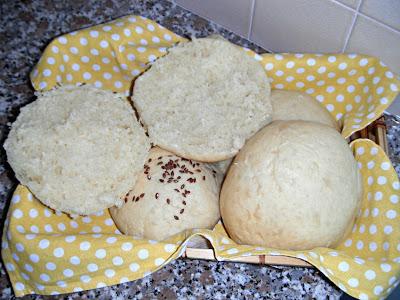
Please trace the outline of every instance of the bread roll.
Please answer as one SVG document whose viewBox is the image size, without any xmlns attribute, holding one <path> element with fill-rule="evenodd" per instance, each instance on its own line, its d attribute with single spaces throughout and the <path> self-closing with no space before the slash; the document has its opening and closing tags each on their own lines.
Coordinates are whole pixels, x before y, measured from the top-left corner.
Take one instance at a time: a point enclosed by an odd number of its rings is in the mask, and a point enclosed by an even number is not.
<svg viewBox="0 0 400 300">
<path fill-rule="evenodd" d="M 150 146 L 144 131 L 135 118 L 133 109 L 121 95 L 87 86 L 66 86 L 54 90 L 38 94 L 36 101 L 22 108 L 17 120 L 13 124 L 9 135 L 4 145 L 7 153 L 8 160 L 21 184 L 26 185 L 40 201 L 54 209 L 73 214 L 91 214 L 117 204 L 121 204 L 120 198 L 129 190 L 136 179 L 136 175 L 142 168 Z"/>
<path fill-rule="evenodd" d="M 210 38 L 203 38 L 180 44 L 170 49 L 169 54 L 155 61 L 149 70 L 135 80 L 133 98 L 135 106 L 148 130 L 150 137 L 155 144 L 174 153 L 179 156 L 205 162 L 215 162 L 233 157 L 243 145 L 246 140 L 261 128 L 270 122 L 272 117 L 272 108 L 270 98 L 270 87 L 268 79 L 261 65 L 238 47 L 222 39 Z"/>
<path fill-rule="evenodd" d="M 340 131 L 339 125 L 328 111 L 316 100 L 307 94 L 295 91 L 273 90 L 271 93 L 271 98 L 273 109 L 273 120 L 300 120 L 316 122 L 327 125 L 339 131 Z"/>
<path fill-rule="evenodd" d="M 219 187 L 217 183 L 215 173 L 205 164 L 180 158 L 165 150 L 156 147 L 151 149 L 143 171 L 139 176 L 136 184 L 131 192 L 125 197 L 123 206 L 119 208 L 114 207 L 109 209 L 111 215 L 120 231 L 126 234 L 141 238 L 163 240 L 186 229 L 199 228 L 213 228 L 220 217 L 219 208 Z"/>
<path fill-rule="evenodd" d="M 236 157 L 229 170 L 222 188 L 220 200 L 223 223 L 233 240 L 241 244 L 258 245 L 287 250 L 302 250 L 317 247 L 335 247 L 343 238 L 351 228 L 362 197 L 362 181 L 356 162 L 347 143 L 337 131 L 328 126 L 306 121 L 277 121 L 265 127 L 250 139 Z"/>
</svg>

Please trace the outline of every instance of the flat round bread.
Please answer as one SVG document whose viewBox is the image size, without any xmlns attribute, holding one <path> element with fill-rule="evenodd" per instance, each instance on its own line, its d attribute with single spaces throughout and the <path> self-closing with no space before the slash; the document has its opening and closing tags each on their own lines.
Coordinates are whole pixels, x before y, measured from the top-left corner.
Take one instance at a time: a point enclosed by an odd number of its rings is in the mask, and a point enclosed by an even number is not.
<svg viewBox="0 0 400 300">
<path fill-rule="evenodd" d="M 318 247 L 335 247 L 347 234 L 351 229 L 361 201 L 362 193 L 362 182 L 356 161 L 345 139 L 333 128 L 318 123 L 303 121 L 277 121 L 265 127 L 250 139 L 235 158 L 229 169 L 222 188 L 220 200 L 223 223 L 233 240 L 240 244 L 257 245 L 286 250 L 303 250 Z"/>
<path fill-rule="evenodd" d="M 111 92 L 87 86 L 66 86 L 54 90 L 38 94 L 36 101 L 22 108 L 17 120 L 13 123 L 10 133 L 4 145 L 7 152 L 8 160 L 21 184 L 27 186 L 36 197 L 47 206 L 67 213 L 87 215 L 121 203 L 120 197 L 130 190 L 136 179 L 136 175 L 143 167 L 150 145 L 143 129 L 137 121 L 132 108 L 123 96 Z"/>
<path fill-rule="evenodd" d="M 163 240 L 186 229 L 201 228 L 212 229 L 220 218 L 219 207 L 219 194 L 220 188 L 215 173 L 207 164 L 181 158 L 165 150 L 155 147 L 150 152 L 143 170 L 139 176 L 136 184 L 130 193 L 126 195 L 123 206 L 119 208 L 113 207 L 109 209 L 111 215 L 117 226 L 121 232 L 143 239 Z"/>
<path fill-rule="evenodd" d="M 150 137 L 155 144 L 180 156 L 190 159 L 207 162 L 215 162 L 233 157 L 244 144 L 247 139 L 272 120 L 272 108 L 270 98 L 270 87 L 268 79 L 261 65 L 238 47 L 220 38 L 203 38 L 180 44 L 170 49 L 168 54 L 154 62 L 150 69 L 141 76 L 137 78 L 134 85 L 133 98 L 135 106 L 148 130 Z"/>
<path fill-rule="evenodd" d="M 304 93 L 295 91 L 273 90 L 271 93 L 271 98 L 273 109 L 273 121 L 280 120 L 299 120 L 310 121 L 324 124 L 340 131 L 339 125 L 328 111 L 316 100 L 310 96 Z"/>
</svg>

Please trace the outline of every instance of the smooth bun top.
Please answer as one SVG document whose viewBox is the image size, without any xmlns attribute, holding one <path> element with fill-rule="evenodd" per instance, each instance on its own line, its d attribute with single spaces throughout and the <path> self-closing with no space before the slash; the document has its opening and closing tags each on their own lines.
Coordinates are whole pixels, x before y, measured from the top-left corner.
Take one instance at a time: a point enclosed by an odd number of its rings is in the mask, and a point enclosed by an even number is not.
<svg viewBox="0 0 400 300">
<path fill-rule="evenodd" d="M 313 122 L 299 121 L 277 121 L 264 128 L 249 140 L 236 157 L 227 174 L 221 193 L 221 213 L 223 221 L 229 233 L 234 240 L 243 244 L 263 245 L 274 248 L 295 250 L 308 249 L 319 246 L 333 247 L 340 241 L 351 227 L 358 209 L 362 194 L 362 181 L 356 162 L 348 145 L 339 133 L 330 127 Z"/>
<path fill-rule="evenodd" d="M 273 90 L 271 94 L 271 98 L 273 109 L 273 121 L 280 120 L 299 120 L 317 122 L 331 127 L 339 131 L 340 131 L 339 125 L 328 111 L 315 99 L 304 93 L 295 91 Z"/>
</svg>

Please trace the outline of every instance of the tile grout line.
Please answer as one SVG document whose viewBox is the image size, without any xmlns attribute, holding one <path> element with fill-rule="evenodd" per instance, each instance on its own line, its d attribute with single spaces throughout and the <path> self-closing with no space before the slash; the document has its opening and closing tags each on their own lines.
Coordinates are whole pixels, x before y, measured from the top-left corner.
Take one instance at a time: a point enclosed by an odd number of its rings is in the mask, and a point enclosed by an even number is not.
<svg viewBox="0 0 400 300">
<path fill-rule="evenodd" d="M 252 0 L 252 3 L 250 11 L 250 21 L 248 30 L 248 34 L 246 39 L 250 42 L 267 51 L 270 53 L 274 53 L 275 52 L 269 49 L 264 46 L 262 46 L 251 39 L 251 35 L 253 27 L 253 23 L 255 11 L 255 4 L 257 0 Z"/>
<path fill-rule="evenodd" d="M 357 12 L 357 10 L 352 7 L 349 6 L 340 2 L 337 0 L 329 0 L 332 2 L 336 4 L 337 4 L 337 5 L 352 11 L 355 12 Z"/>
<path fill-rule="evenodd" d="M 342 48 L 341 53 L 344 53 L 348 45 L 350 38 L 355 26 L 355 24 L 358 18 L 359 10 L 361 6 L 363 0 L 359 0 L 359 2 L 356 8 L 352 22 L 349 29 L 346 37 Z"/>
<path fill-rule="evenodd" d="M 359 16 L 361 16 L 378 25 L 383 27 L 388 30 L 393 32 L 396 34 L 400 34 L 400 31 L 386 24 L 382 23 L 382 22 L 359 11 L 362 4 L 363 0 L 360 0 L 356 8 L 355 9 L 346 5 L 342 3 L 337 0 L 329 0 L 337 5 L 350 11 L 354 12 L 355 15 L 350 26 L 350 28 L 346 37 L 343 47 L 341 51 L 343 53 L 347 46 L 354 28 L 357 20 Z M 234 33 L 239 36 L 272 53 L 274 52 L 266 47 L 259 44 L 251 39 L 251 35 L 253 27 L 253 21 L 255 6 L 255 1 L 257 0 L 252 0 L 251 10 L 250 15 L 250 21 L 247 36 L 244 36 L 238 33 L 234 32 L 226 27 L 217 23 L 204 15 L 200 15 L 182 6 L 175 2 L 176 5 L 194 14 L 227 30 Z"/>
<path fill-rule="evenodd" d="M 378 20 L 363 13 L 359 12 L 358 14 L 363 17 L 369 20 L 370 21 L 375 23 L 381 26 L 390 31 L 394 32 L 396 34 L 400 34 L 400 30 L 399 30 L 388 25 Z"/>
<path fill-rule="evenodd" d="M 255 4 L 256 0 L 252 0 L 252 2 L 250 10 L 250 17 L 248 31 L 247 35 L 247 39 L 250 40 L 251 35 L 253 27 L 253 20 L 254 16 Z"/>
<path fill-rule="evenodd" d="M 243 35 L 233 31 L 227 27 L 224 26 L 212 20 L 208 17 L 201 15 L 182 6 L 176 3 L 177 6 L 197 16 L 206 20 L 211 23 L 216 25 L 227 31 L 232 33 L 240 37 L 241 38 L 246 40 L 263 49 L 271 53 L 276 53 L 270 49 L 263 46 L 254 41 L 247 37 Z"/>
<path fill-rule="evenodd" d="M 400 30 L 393 27 L 384 23 L 381 21 L 365 14 L 365 13 L 359 11 L 359 7 L 355 9 L 342 3 L 337 0 L 329 0 L 332 2 L 346 9 L 356 13 L 356 14 L 365 18 L 397 34 L 400 34 Z M 362 0 L 358 3 L 361 4 Z"/>
</svg>

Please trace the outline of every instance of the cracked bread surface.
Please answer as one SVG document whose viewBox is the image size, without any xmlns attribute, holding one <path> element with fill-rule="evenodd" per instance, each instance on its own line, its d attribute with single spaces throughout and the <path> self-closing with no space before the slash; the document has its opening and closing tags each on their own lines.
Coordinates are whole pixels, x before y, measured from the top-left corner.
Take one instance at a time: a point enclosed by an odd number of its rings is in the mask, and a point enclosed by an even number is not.
<svg viewBox="0 0 400 300">
<path fill-rule="evenodd" d="M 214 162 L 223 160 L 233 157 L 244 144 L 247 139 L 272 120 L 272 107 L 270 97 L 270 87 L 268 79 L 261 65 L 237 46 L 230 43 L 220 38 L 202 38 L 187 42 L 183 42 L 169 49 L 169 53 L 154 62 L 150 69 L 136 79 L 133 91 L 133 102 L 149 132 L 150 137 L 155 144 L 185 158 L 206 162 Z"/>
<path fill-rule="evenodd" d="M 142 169 L 150 144 L 143 129 L 135 118 L 133 109 L 122 95 L 85 85 L 83 86 L 65 86 L 49 91 L 37 93 L 37 100 L 23 107 L 17 119 L 13 124 L 5 144 L 8 160 L 21 184 L 26 185 L 40 201 L 51 208 L 68 213 L 85 215 L 94 213 L 114 205 L 122 204 L 120 198 L 129 190 L 136 179 L 136 173 Z"/>
</svg>

